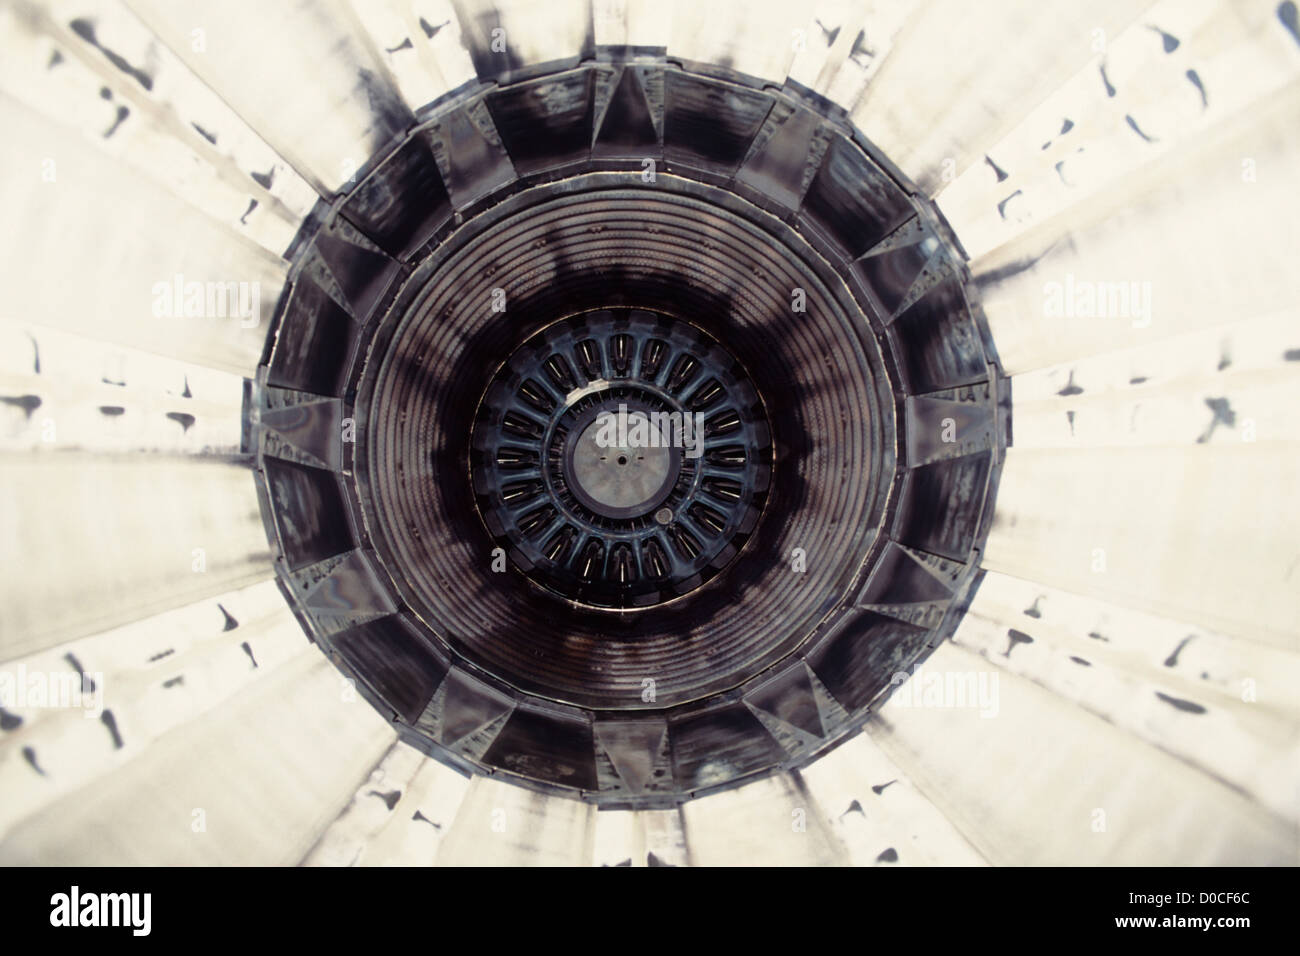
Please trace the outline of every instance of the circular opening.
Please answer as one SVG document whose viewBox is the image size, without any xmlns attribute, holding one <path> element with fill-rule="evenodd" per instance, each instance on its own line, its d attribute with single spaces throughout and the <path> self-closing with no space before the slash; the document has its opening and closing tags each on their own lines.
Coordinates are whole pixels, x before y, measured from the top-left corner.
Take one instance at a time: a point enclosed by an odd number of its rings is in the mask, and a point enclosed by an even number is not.
<svg viewBox="0 0 1300 956">
<path fill-rule="evenodd" d="M 625 72 L 600 124 L 562 142 L 595 142 L 589 164 L 577 163 L 568 146 L 548 160 L 557 88 L 588 104 L 572 121 L 589 126 L 610 67 L 596 63 L 566 74 L 463 95 L 421 128 L 438 161 L 423 162 L 413 137 L 400 162 L 380 163 L 334 218 L 304 239 L 306 265 L 278 323 L 260 418 L 259 460 L 297 610 L 321 643 L 363 676 L 407 739 L 468 772 L 483 770 L 611 805 L 659 806 L 807 759 L 859 726 L 894 677 L 950 632 L 983 535 L 1004 439 L 1004 390 L 967 297 L 967 278 L 941 220 L 913 188 L 889 175 L 851 129 L 789 91 L 760 90 L 660 63 Z M 385 233 L 383 271 L 366 239 L 383 210 L 415 210 L 448 174 L 447 214 L 424 245 Z M 325 402 L 295 401 L 284 386 L 333 395 L 358 424 L 355 441 L 331 453 Z M 600 139 L 644 83 L 649 111 L 623 131 L 650 149 Z M 713 131 L 734 121 L 735 140 L 723 150 Z M 487 152 L 463 153 L 472 126 Z M 662 154 L 663 162 L 647 177 L 642 158 Z M 490 129 L 504 115 L 512 133 Z"/>
<path fill-rule="evenodd" d="M 702 330 L 667 316 L 631 310 L 599 310 L 541 329 L 519 346 L 488 384 L 476 418 L 471 465 L 477 505 L 485 525 L 527 578 L 566 600 L 598 609 L 644 609 L 675 599 L 703 585 L 733 561 L 761 515 L 770 467 L 770 429 L 758 394 L 738 361 Z"/>
<path fill-rule="evenodd" d="M 362 519 L 399 598 L 417 620 L 468 664 L 519 691 L 566 704 L 612 710 L 663 710 L 734 688 L 782 660 L 835 618 L 851 612 L 844 595 L 886 544 L 878 533 L 895 475 L 897 428 L 890 361 L 838 274 L 791 228 L 723 189 L 661 174 L 652 189 L 630 185 L 623 175 L 596 173 L 526 189 L 481 215 L 415 271 L 379 329 L 356 391 L 365 427 L 357 434 L 356 475 Z M 580 416 L 612 397 L 665 413 L 686 407 L 712 377 L 724 386 L 726 417 L 705 406 L 704 454 L 682 457 L 677 481 L 663 502 L 635 515 L 610 518 L 585 505 L 565 480 L 563 458 Z M 493 289 L 508 289 L 505 312 L 493 312 Z M 519 508 L 502 506 L 506 495 L 538 496 Z M 807 311 L 791 314 L 791 289 L 798 288 Z M 718 485 L 706 468 L 723 468 L 734 485 Z M 705 478 L 724 494 L 721 502 L 705 496 Z"/>
</svg>

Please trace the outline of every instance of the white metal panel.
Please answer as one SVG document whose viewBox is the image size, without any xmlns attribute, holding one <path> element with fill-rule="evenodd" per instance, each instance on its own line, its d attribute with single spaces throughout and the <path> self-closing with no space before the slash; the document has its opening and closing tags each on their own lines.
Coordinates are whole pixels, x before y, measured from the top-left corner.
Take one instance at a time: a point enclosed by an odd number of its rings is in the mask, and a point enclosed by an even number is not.
<svg viewBox="0 0 1300 956">
<path fill-rule="evenodd" d="M 307 0 L 270 4 L 253 0 L 228 0 L 218 8 L 198 0 L 128 0 L 128 5 L 187 66 L 223 97 L 224 101 L 324 196 L 353 181 L 356 171 L 374 153 L 404 131 L 412 119 L 370 37 L 359 26 L 347 0 Z M 202 48 L 197 44 L 195 31 L 202 31 Z"/>
<path fill-rule="evenodd" d="M 1014 129 L 989 149 L 990 162 L 971 166 L 938 196 L 940 205 L 970 255 L 976 259 L 1038 224 L 1087 203 L 1101 191 L 1131 192 L 1133 171 L 1174 151 L 1184 163 L 1186 151 L 1201 151 L 1224 136 L 1222 125 L 1239 126 L 1242 114 L 1300 78 L 1300 58 L 1276 13 L 1277 4 L 1269 0 L 1221 4 L 1211 0 L 1165 0 L 1105 46 L 1105 50 L 1035 108 Z"/>
<path fill-rule="evenodd" d="M 867 86 L 886 60 L 895 39 L 906 23 L 921 7 L 919 0 L 821 0 L 813 6 L 813 14 L 804 30 L 804 42 L 789 70 L 789 78 L 806 86 L 851 112 L 862 97 Z"/>
<path fill-rule="evenodd" d="M 988 716 L 979 708 L 956 705 L 942 694 L 904 707 L 897 692 L 867 727 L 873 740 L 991 863 L 998 865 L 1295 865 L 1300 861 L 1296 829 L 1229 785 L 1132 736 L 1128 732 L 1025 679 L 999 672 L 996 714 Z M 978 655 L 946 642 L 923 666 L 941 679 L 988 672 L 991 666 Z"/>
<path fill-rule="evenodd" d="M 303 861 L 304 866 L 350 866 L 358 864 L 366 853 L 370 844 L 393 818 L 393 813 L 405 794 L 425 758 L 415 750 L 401 743 L 395 743 L 379 763 L 364 780 L 342 813 L 331 824 Z"/>
<path fill-rule="evenodd" d="M 1287 356 L 1298 339 L 1296 332 L 1300 311 L 1291 311 L 1192 332 L 1168 340 L 1130 347 L 1024 373 L 1014 378 L 1014 440 L 1017 448 L 1084 448 L 1204 444 L 1231 446 L 1251 442 L 1296 441 L 1300 436 L 1292 411 L 1300 402 L 1300 380 Z"/>
<path fill-rule="evenodd" d="M 169 732 L 124 767 L 93 784 L 93 792 L 77 791 L 48 804 L 0 843 L 0 861 L 5 864 L 92 865 L 289 865 L 299 862 L 346 803 L 358 781 L 368 773 L 392 743 L 394 735 L 387 722 L 363 702 L 344 703 L 339 674 L 321 654 L 311 650 L 250 687 L 219 711 Z"/>
<path fill-rule="evenodd" d="M 251 475 L 245 466 L 213 461 L 138 457 L 120 458 L 70 453 L 8 456 L 0 460 L 0 482 L 7 492 L 0 501 L 0 598 L 6 612 L 0 620 L 0 659 L 11 659 L 271 577 L 269 552 Z"/>
<path fill-rule="evenodd" d="M 7 731 L 0 739 L 0 787 L 6 795 L 0 810 L 0 835 L 45 804 L 122 768 L 175 728 L 219 710 L 252 683 L 263 680 L 299 655 L 314 653 L 273 582 L 268 581 L 0 665 L 0 680 L 12 681 L 3 703 Z M 69 681 L 76 689 L 70 694 L 60 686 Z"/>
<path fill-rule="evenodd" d="M 318 195 L 130 12 L 115 0 L 59 0 L 46 4 L 12 4 L 0 9 L 0 41 L 7 51 L 0 63 L 0 89 L 51 120 L 79 131 L 87 145 L 123 161 L 233 231 L 251 239 L 276 255 L 284 251 Z"/>
<path fill-rule="evenodd" d="M 1284 820 L 1300 821 L 1295 795 L 1300 791 L 1300 721 L 1292 705 L 1289 715 L 1277 713 L 1277 693 L 1289 673 L 1294 681 L 1300 661 L 1294 654 L 1281 654 L 1271 648 L 1238 650 L 1240 642 L 1205 640 L 1231 663 L 1237 657 L 1272 660 L 1279 669 L 1278 675 L 1243 678 L 1236 688 L 1211 685 L 1207 669 L 1197 681 L 1186 669 L 1174 676 L 1178 656 L 1189 641 L 1185 628 L 1178 641 L 1168 643 L 1163 667 L 1124 665 L 1137 662 L 1104 652 L 1111 639 L 1081 639 L 1075 636 L 1058 637 L 1058 631 L 1045 621 L 1059 618 L 1064 607 L 1040 592 L 1032 606 L 1042 617 L 1016 615 L 982 588 L 953 638 L 955 643 L 980 655 L 988 666 L 1022 676 L 1140 739 L 1203 770 L 1206 774 L 1240 789 Z M 1274 698 L 1274 709 L 1257 707 L 1261 679 Z M 1163 629 L 1166 633 L 1176 625 L 1171 621 Z M 1037 585 L 1021 584 L 1026 592 Z"/>
<path fill-rule="evenodd" d="M 997 510 L 986 547 L 984 567 L 1163 616 L 1194 621 L 1234 636 L 1295 649 L 1295 623 L 1300 617 L 1300 590 L 1293 582 L 1300 565 L 1300 519 L 1285 504 L 1300 496 L 1300 464 L 1289 444 L 1243 443 L 1228 446 L 1201 445 L 1090 450 L 1009 449 L 998 493 Z"/>
<path fill-rule="evenodd" d="M 0 238 L 0 256 L 7 293 L 0 308 L 0 321 L 43 325 L 240 374 L 250 373 L 260 357 L 268 323 L 284 280 L 286 265 L 278 257 L 179 199 L 148 176 L 88 145 L 79 132 L 55 124 L 0 92 L 0 118 L 7 132 L 0 144 L 0 198 L 10 220 L 25 223 L 22 230 L 6 230 Z"/>
<path fill-rule="evenodd" d="M 596 810 L 594 806 L 572 799 L 533 792 L 492 777 L 475 777 L 471 782 L 448 833 L 438 850 L 437 864 L 458 866 L 505 865 L 589 865 L 592 859 Z"/>
<path fill-rule="evenodd" d="M 849 861 L 844 847 L 832 834 L 824 811 L 809 792 L 789 774 L 765 778 L 739 787 L 689 801 L 681 808 L 692 865 L 714 866 L 763 865 L 843 865 Z"/>
<path fill-rule="evenodd" d="M 744 74 L 777 83 L 782 83 L 798 51 L 808 43 L 806 11 L 797 5 L 779 0 L 712 0 L 706 4 L 693 0 L 675 0 L 671 10 L 672 35 L 668 47 L 669 55 L 691 61 L 724 65 Z"/>
<path fill-rule="evenodd" d="M 825 812 L 830 829 L 844 845 L 852 865 L 903 865 L 980 866 L 986 862 L 930 801 L 916 789 L 911 780 L 863 733 L 818 759 L 801 773 L 807 786 Z"/>
<path fill-rule="evenodd" d="M 686 843 L 682 814 L 679 810 L 659 810 L 655 811 L 601 811 L 596 814 L 594 838 L 593 866 L 689 866 L 689 849 Z"/>
<path fill-rule="evenodd" d="M 493 75 L 522 66 L 541 64 L 577 57 L 587 42 L 592 25 L 590 0 L 549 0 L 545 3 L 537 3 L 532 0 L 452 0 L 459 24 L 462 42 L 479 52 Z"/>
<path fill-rule="evenodd" d="M 1160 341 L 1191 331 L 1291 310 L 1300 299 L 1300 274 L 1292 267 L 1300 248 L 1294 224 L 1300 216 L 1300 195 L 1294 188 L 1294 158 L 1300 150 L 1300 129 L 1293 120 L 1300 108 L 1300 85 L 1294 85 L 1225 124 L 1206 146 L 1165 154 L 1088 202 L 1031 229 L 972 264 L 998 354 L 1011 375 L 1089 355 Z"/>
<path fill-rule="evenodd" d="M 1029 112 L 1095 55 L 1096 30 L 1111 38 L 1143 13 L 1146 3 L 1118 0 L 1086 4 L 1046 4 L 1038 0 L 1007 0 L 994 4 L 949 0 L 929 0 L 895 37 L 890 50 L 859 103 L 849 105 L 855 123 L 922 189 L 932 195 L 967 168 L 982 161 L 983 153 Z"/>
<path fill-rule="evenodd" d="M 364 866 L 429 866 L 437 861 L 441 844 L 448 836 L 460 806 L 469 788 L 468 778 L 434 760 L 425 758 L 382 828 L 367 845 L 358 863 Z"/>
<path fill-rule="evenodd" d="M 42 453 L 73 451 L 104 453 L 133 452 L 228 456 L 240 453 L 243 379 L 227 373 L 46 328 L 0 325 L 0 447 L 7 451 Z"/>
</svg>

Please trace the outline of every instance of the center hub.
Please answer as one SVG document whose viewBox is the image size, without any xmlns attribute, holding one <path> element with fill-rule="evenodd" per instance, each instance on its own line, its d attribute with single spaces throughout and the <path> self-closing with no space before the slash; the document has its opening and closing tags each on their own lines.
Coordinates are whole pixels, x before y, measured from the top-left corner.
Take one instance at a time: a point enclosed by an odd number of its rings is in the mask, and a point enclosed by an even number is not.
<svg viewBox="0 0 1300 956">
<path fill-rule="evenodd" d="M 630 518 L 651 511 L 669 495 L 679 475 L 686 429 L 680 427 L 674 432 L 671 417 L 626 403 L 610 401 L 589 413 L 592 420 L 573 435 L 566 447 L 565 468 L 573 494 L 590 510 L 609 518 Z"/>
</svg>

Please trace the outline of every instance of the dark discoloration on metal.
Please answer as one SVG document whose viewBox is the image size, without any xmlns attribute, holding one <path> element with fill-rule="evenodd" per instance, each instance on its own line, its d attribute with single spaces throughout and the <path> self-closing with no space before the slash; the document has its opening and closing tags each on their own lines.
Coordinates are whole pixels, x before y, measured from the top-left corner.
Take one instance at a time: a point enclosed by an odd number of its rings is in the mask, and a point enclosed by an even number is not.
<svg viewBox="0 0 1300 956">
<path fill-rule="evenodd" d="M 664 138 L 665 152 L 670 164 L 676 163 L 708 170 L 733 170 L 739 166 L 771 107 L 771 101 L 757 92 L 738 85 L 724 85 L 674 70 L 666 73 L 666 109 Z"/>
<path fill-rule="evenodd" d="M 1137 122 L 1131 114 L 1125 114 L 1125 120 L 1128 126 L 1140 137 L 1146 142 L 1151 143 L 1159 142 L 1158 140 L 1150 136 L 1141 129 Z"/>
<path fill-rule="evenodd" d="M 1099 66 L 1100 75 L 1104 85 L 1105 91 L 1108 98 L 1112 98 L 1116 96 L 1117 92 L 1116 88 L 1112 85 L 1108 77 L 1105 64 L 1104 63 Z"/>
<path fill-rule="evenodd" d="M 418 132 L 400 146 L 350 193 L 341 208 L 343 215 L 391 256 L 402 259 L 425 243 L 451 215 L 450 199 L 428 137 Z"/>
<path fill-rule="evenodd" d="M 100 716 L 100 720 L 110 734 L 114 749 L 122 749 L 124 746 L 124 740 L 119 730 L 115 716 L 110 710 L 105 710 Z"/>
<path fill-rule="evenodd" d="M 1177 665 L 1179 655 L 1186 646 L 1194 639 L 1194 635 L 1187 637 L 1180 641 L 1163 663 L 1165 667 L 1173 667 Z"/>
<path fill-rule="evenodd" d="M 166 412 L 166 418 L 181 425 L 183 432 L 188 432 L 189 428 L 195 424 L 196 420 L 195 416 L 189 413 L 175 412 Z"/>
<path fill-rule="evenodd" d="M 593 790 L 597 787 L 594 741 L 591 723 L 576 716 L 571 718 L 528 708 L 518 708 L 512 714 L 483 757 L 485 763 L 501 770 L 550 783 L 585 791 Z"/>
<path fill-rule="evenodd" d="M 391 811 L 395 808 L 402 795 L 400 790 L 396 790 L 387 792 L 382 792 L 375 790 L 370 790 L 366 795 L 376 797 L 383 801 L 387 809 Z"/>
<path fill-rule="evenodd" d="M 150 73 L 133 65 L 118 53 L 102 45 L 97 38 L 93 20 L 84 18 L 78 18 L 70 21 L 69 26 L 74 33 L 83 40 L 100 51 L 112 65 L 133 79 L 146 90 L 153 90 L 153 78 Z"/>
<path fill-rule="evenodd" d="M 26 761 L 39 776 L 46 776 L 45 772 L 38 762 L 36 752 L 34 748 L 28 745 L 22 748 L 22 752 L 23 756 Z"/>
<path fill-rule="evenodd" d="M 1197 443 L 1205 443 L 1209 441 L 1217 427 L 1222 425 L 1228 428 L 1236 427 L 1236 416 L 1230 405 L 1229 400 L 1225 397 L 1213 397 L 1204 399 L 1205 404 L 1211 411 L 1213 416 L 1205 430 L 1197 439 Z"/>
<path fill-rule="evenodd" d="M 1300 15 L 1297 10 L 1297 5 L 1291 0 L 1278 4 L 1276 13 L 1279 21 L 1294 41 L 1300 46 Z"/>
<path fill-rule="evenodd" d="M 1199 715 L 1207 713 L 1207 709 L 1203 706 L 1195 702 L 1165 694 L 1157 691 L 1154 695 L 1161 701 L 1182 712 Z"/>
<path fill-rule="evenodd" d="M 1017 629 L 1008 629 L 1007 633 L 1008 637 L 1008 647 L 1003 653 L 1003 657 L 1010 657 L 1012 652 L 1018 644 L 1030 644 L 1034 642 L 1033 637 Z"/>
<path fill-rule="evenodd" d="M 592 138 L 594 79 L 592 70 L 584 69 L 529 81 L 487 94 L 485 101 L 505 150 L 517 171 L 524 175 L 587 160 Z"/>
<path fill-rule="evenodd" d="M 377 620 L 356 626 L 333 636 L 332 643 L 355 671 L 364 675 L 380 695 L 407 721 L 415 722 L 423 711 L 446 672 L 446 667 L 436 656 L 425 649 L 416 632 L 400 616 L 390 615 Z M 365 592 L 360 592 L 359 599 L 352 602 L 360 612 L 365 613 L 366 606 L 360 604 Z"/>
<path fill-rule="evenodd" d="M 1160 36 L 1164 53 L 1168 54 L 1174 52 L 1179 47 L 1180 43 L 1178 38 L 1157 26 L 1148 24 L 1148 28 Z"/>
<path fill-rule="evenodd" d="M 82 680 L 82 689 L 86 692 L 94 692 L 96 688 L 95 682 L 87 673 L 77 657 L 71 653 L 64 654 L 65 661 L 78 673 Z"/>
<path fill-rule="evenodd" d="M 35 410 L 41 407 L 43 401 L 39 396 L 31 394 L 17 396 L 0 396 L 0 403 L 21 409 L 26 419 L 30 419 Z"/>
</svg>

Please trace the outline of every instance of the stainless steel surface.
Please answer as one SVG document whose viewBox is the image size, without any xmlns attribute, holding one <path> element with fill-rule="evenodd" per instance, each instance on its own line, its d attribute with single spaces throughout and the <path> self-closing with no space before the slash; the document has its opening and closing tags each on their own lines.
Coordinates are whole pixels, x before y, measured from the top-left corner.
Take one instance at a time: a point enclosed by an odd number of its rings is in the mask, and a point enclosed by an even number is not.
<svg viewBox="0 0 1300 956">
<path fill-rule="evenodd" d="M 575 491 L 583 494 L 605 515 L 612 517 L 645 514 L 661 502 L 675 481 L 682 453 L 680 446 L 671 444 L 671 436 L 651 424 L 650 412 L 616 407 L 606 412 L 614 425 L 599 417 L 588 425 L 572 442 L 570 466 Z M 627 438 L 629 434 L 652 435 L 647 439 Z M 613 438 L 604 437 L 611 429 L 616 430 Z"/>
</svg>

